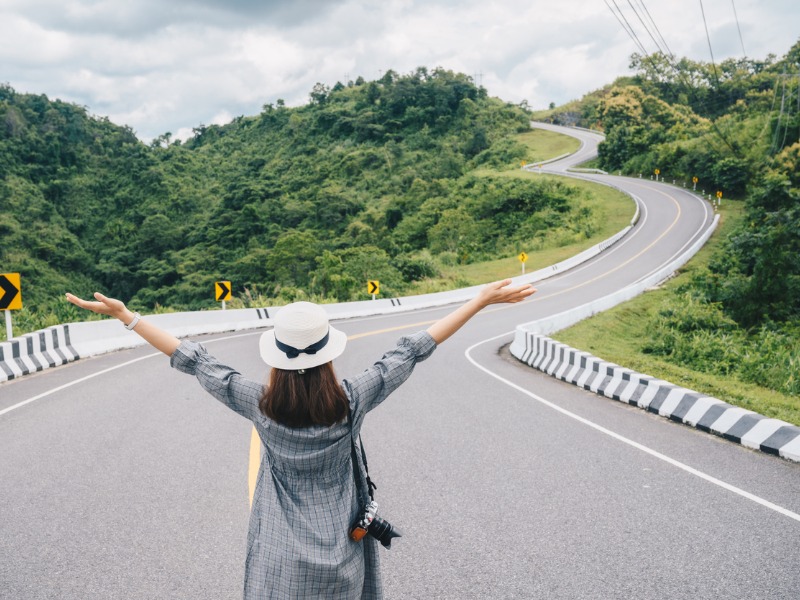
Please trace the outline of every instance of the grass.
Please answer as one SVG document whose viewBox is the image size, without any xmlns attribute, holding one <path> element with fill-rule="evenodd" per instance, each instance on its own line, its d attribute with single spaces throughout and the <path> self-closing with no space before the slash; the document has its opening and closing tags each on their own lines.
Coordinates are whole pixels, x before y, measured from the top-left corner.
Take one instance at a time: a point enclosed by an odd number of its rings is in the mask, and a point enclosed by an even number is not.
<svg viewBox="0 0 800 600">
<path fill-rule="evenodd" d="M 641 352 L 642 341 L 648 338 L 648 324 L 655 316 L 666 299 L 673 294 L 678 286 L 688 283 L 694 273 L 707 266 L 711 257 L 728 232 L 743 218 L 743 202 L 727 201 L 722 205 L 720 226 L 704 248 L 673 278 L 655 290 L 647 292 L 632 300 L 577 324 L 554 335 L 557 340 L 579 349 L 590 352 L 604 360 L 656 377 L 763 415 L 800 426 L 800 399 L 796 396 L 787 395 L 728 376 L 724 377 L 700 372 L 668 362 L 663 358 Z"/>
<path fill-rule="evenodd" d="M 597 225 L 594 235 L 577 243 L 560 245 L 557 240 L 549 240 L 541 249 L 522 248 L 528 255 L 526 266 L 526 273 L 557 263 L 593 246 L 617 233 L 629 224 L 636 208 L 630 197 L 610 187 L 585 181 L 570 179 L 569 184 L 583 191 L 587 199 L 582 202 L 591 208 L 594 220 Z M 494 260 L 463 265 L 441 266 L 442 277 L 415 282 L 408 291 L 408 295 L 430 293 L 474 285 L 520 275 L 521 266 L 516 253 L 507 256 L 499 257 Z M 490 175 L 494 177 L 537 178 L 554 178 L 554 177 L 520 170 L 510 171 L 475 171 L 476 175 Z"/>
<path fill-rule="evenodd" d="M 526 162 L 531 163 L 538 162 L 574 152 L 578 150 L 580 146 L 580 142 L 576 138 L 544 130 L 533 129 L 533 130 L 518 135 L 516 139 L 528 148 L 529 153 L 526 157 Z"/>
<path fill-rule="evenodd" d="M 570 178 L 569 184 L 583 191 L 587 200 L 583 202 L 591 208 L 597 227 L 592 236 L 577 243 L 561 244 L 552 239 L 540 249 L 522 248 L 529 256 L 526 266 L 527 273 L 562 261 L 610 237 L 628 225 L 635 211 L 635 207 L 630 197 L 610 187 Z M 430 293 L 474 285 L 520 275 L 521 265 L 515 254 L 466 265 L 441 266 L 442 277 L 413 283 L 408 295 Z M 580 141 L 573 137 L 549 131 L 535 129 L 518 135 L 516 139 L 528 148 L 527 162 L 531 163 L 546 160 L 577 151 L 580 146 Z M 542 179 L 555 176 L 532 173 L 518 169 L 500 171 L 490 170 L 477 170 L 472 173 L 478 176 Z"/>
</svg>

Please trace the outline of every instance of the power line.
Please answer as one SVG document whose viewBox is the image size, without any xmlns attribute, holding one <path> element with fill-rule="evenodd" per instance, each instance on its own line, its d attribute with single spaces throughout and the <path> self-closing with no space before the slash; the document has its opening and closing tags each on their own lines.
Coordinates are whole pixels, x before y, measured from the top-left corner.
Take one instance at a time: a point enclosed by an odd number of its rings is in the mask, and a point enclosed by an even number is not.
<svg viewBox="0 0 800 600">
<path fill-rule="evenodd" d="M 609 0 L 604 0 L 606 5 L 612 13 L 640 50 L 645 57 L 649 55 L 649 54 L 639 39 L 635 32 L 617 4 L 615 0 L 610 0 L 612 1 L 617 12 L 614 11 L 608 1 Z"/>
<path fill-rule="evenodd" d="M 744 45 L 740 26 L 736 9 L 734 0 L 731 0 L 732 5 L 735 18 L 739 37 L 742 48 L 744 59 L 747 56 Z"/>
<path fill-rule="evenodd" d="M 650 36 L 657 48 L 662 54 L 671 58 L 675 58 L 668 46 L 656 24 L 652 18 L 643 0 L 638 0 L 638 4 L 640 4 L 651 26 L 648 26 L 639 10 L 628 0 L 629 5 L 636 15 L 642 25 Z M 651 31 L 651 27 L 658 37 L 658 40 Z"/>
<path fill-rule="evenodd" d="M 717 70 L 715 63 L 711 42 L 704 10 L 702 0 L 699 0 L 700 7 L 705 29 L 713 70 L 716 82 L 718 87 L 720 86 Z"/>
<path fill-rule="evenodd" d="M 663 42 L 664 46 L 667 50 L 670 57 L 674 59 L 674 55 L 668 45 L 665 39 L 662 35 L 655 21 L 650 14 L 643 0 L 639 0 L 640 3 L 646 14 L 648 18 L 652 23 L 657 33 L 659 38 Z"/>
<path fill-rule="evenodd" d="M 612 9 L 608 0 L 604 0 L 607 6 L 643 54 L 643 60 L 649 60 L 651 66 L 667 83 L 667 78 L 647 51 L 633 28 L 625 16 L 615 0 L 611 0 L 616 10 Z M 666 59 L 667 63 L 686 87 L 690 95 L 696 103 L 705 108 L 705 102 L 698 98 L 693 87 L 687 80 L 681 69 L 677 67 L 674 56 L 664 41 L 669 54 L 665 53 L 645 24 L 646 29 L 656 45 L 661 55 Z M 709 121 L 712 128 L 735 156 L 739 156 L 739 152 L 720 129 L 714 119 L 710 117 Z M 662 40 L 663 39 L 643 0 L 639 0 Z M 720 84 L 712 51 L 711 55 L 716 83 L 718 88 Z M 644 26 L 644 21 L 635 6 L 628 0 L 629 5 Z M 710 51 L 711 47 L 710 38 L 706 24 L 706 33 Z M 703 19 L 705 24 L 705 15 L 703 10 Z M 702 12 L 702 0 L 700 0 Z"/>
</svg>

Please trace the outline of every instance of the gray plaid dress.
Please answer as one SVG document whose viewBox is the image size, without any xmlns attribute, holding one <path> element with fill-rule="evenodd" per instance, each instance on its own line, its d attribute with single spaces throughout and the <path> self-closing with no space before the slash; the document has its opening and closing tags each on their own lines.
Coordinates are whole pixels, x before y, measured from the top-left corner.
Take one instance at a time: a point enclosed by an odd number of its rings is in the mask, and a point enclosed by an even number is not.
<svg viewBox="0 0 800 600">
<path fill-rule="evenodd" d="M 234 369 L 221 364 L 196 342 L 183 341 L 171 357 L 171 365 L 182 372 L 196 376 L 203 388 L 231 409 L 252 421 L 261 438 L 264 448 L 253 501 L 248 534 L 244 589 L 244 599 L 375 599 L 383 597 L 379 567 L 378 542 L 369 535 L 361 542 L 352 542 L 348 536 L 350 527 L 364 507 L 366 488 L 365 470 L 359 453 L 353 458 L 350 426 L 347 421 L 326 427 L 289 428 L 267 418 L 259 411 L 258 404 L 263 391 L 263 384 L 245 378 Z M 354 437 L 358 435 L 365 416 L 410 376 L 416 363 L 428 357 L 436 347 L 427 331 L 400 338 L 396 347 L 360 375 L 341 382 L 350 402 Z M 360 485 L 356 489 L 352 461 L 357 460 Z"/>
</svg>

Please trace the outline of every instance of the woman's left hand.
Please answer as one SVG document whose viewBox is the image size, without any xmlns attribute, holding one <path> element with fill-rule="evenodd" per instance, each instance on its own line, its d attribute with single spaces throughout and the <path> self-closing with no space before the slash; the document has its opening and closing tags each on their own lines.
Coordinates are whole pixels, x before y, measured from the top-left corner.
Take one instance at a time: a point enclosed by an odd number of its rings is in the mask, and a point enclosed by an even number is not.
<svg viewBox="0 0 800 600">
<path fill-rule="evenodd" d="M 508 279 L 488 284 L 482 288 L 477 297 L 477 302 L 482 306 L 487 306 L 491 304 L 514 303 L 520 302 L 533 294 L 537 291 L 531 284 L 524 284 L 517 286 L 511 287 L 512 279 Z"/>
</svg>

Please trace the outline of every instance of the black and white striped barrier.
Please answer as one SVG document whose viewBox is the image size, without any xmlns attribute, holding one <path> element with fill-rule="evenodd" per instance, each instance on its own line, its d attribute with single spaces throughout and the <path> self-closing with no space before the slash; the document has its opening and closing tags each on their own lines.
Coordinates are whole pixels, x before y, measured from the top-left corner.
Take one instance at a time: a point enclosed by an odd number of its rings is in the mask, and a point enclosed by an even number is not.
<svg viewBox="0 0 800 600">
<path fill-rule="evenodd" d="M 631 370 L 602 360 L 586 352 L 579 351 L 541 334 L 526 332 L 524 350 L 518 357 L 521 361 L 554 377 L 600 395 L 632 405 L 681 423 L 718 435 L 747 447 L 800 462 L 800 427 L 775 419 L 767 418 L 752 411 L 730 405 L 722 401 Z"/>
<path fill-rule="evenodd" d="M 71 344 L 69 325 L 59 325 L 17 337 L 9 341 L 0 343 L 0 381 L 5 381 L 45 369 L 68 363 L 78 359 L 79 355 Z"/>
</svg>

